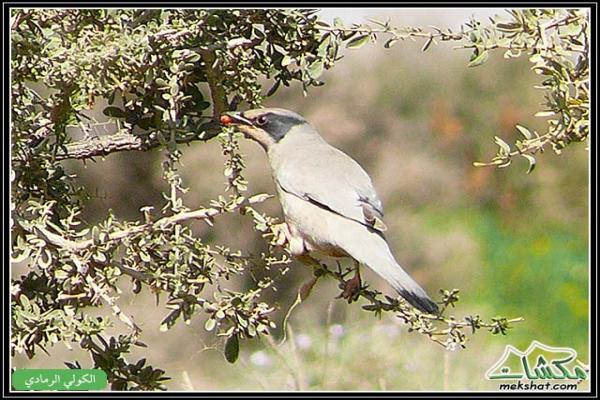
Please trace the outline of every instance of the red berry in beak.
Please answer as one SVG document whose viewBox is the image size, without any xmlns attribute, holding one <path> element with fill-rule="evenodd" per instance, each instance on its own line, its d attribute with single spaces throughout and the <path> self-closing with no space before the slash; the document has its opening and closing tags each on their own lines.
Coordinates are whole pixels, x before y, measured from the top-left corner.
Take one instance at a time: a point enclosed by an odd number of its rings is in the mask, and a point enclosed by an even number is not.
<svg viewBox="0 0 600 400">
<path fill-rule="evenodd" d="M 233 123 L 233 118 L 228 115 L 223 115 L 220 117 L 220 121 L 222 125 L 228 125 L 232 123 Z"/>
</svg>

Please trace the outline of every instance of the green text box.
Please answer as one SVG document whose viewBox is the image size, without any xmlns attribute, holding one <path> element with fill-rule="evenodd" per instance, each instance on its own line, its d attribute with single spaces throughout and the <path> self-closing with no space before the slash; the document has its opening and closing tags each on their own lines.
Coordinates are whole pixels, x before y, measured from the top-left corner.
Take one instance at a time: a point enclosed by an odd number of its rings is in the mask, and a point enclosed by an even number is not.
<svg viewBox="0 0 600 400">
<path fill-rule="evenodd" d="M 97 369 L 18 369 L 13 372 L 12 379 L 12 386 L 17 390 L 74 391 L 103 390 L 107 385 L 107 375 L 103 370 Z"/>
</svg>

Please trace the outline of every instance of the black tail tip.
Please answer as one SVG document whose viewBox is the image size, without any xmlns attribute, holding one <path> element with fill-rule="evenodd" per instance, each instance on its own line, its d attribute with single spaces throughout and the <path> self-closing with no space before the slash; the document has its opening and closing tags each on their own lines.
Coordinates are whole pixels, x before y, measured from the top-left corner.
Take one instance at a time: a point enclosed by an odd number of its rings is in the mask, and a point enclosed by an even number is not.
<svg viewBox="0 0 600 400">
<path fill-rule="evenodd" d="M 420 296 L 412 292 L 402 290 L 399 294 L 413 306 L 419 310 L 426 313 L 430 314 L 439 315 L 439 310 L 438 305 L 434 302 L 428 297 Z"/>
</svg>

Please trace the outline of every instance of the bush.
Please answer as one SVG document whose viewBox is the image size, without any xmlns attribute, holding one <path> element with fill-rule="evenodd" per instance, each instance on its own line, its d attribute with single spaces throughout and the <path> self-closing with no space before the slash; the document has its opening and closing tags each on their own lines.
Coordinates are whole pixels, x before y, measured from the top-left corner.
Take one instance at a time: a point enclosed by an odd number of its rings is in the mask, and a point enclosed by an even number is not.
<svg viewBox="0 0 600 400">
<path fill-rule="evenodd" d="M 471 20 L 460 33 L 442 29 L 394 28 L 387 22 L 345 27 L 338 22 L 331 26 L 317 19 L 316 10 L 70 10 L 12 10 L 12 84 L 12 262 L 27 264 L 25 274 L 12 280 L 12 353 L 23 353 L 30 357 L 56 343 L 76 343 L 91 355 L 94 367 L 106 370 L 113 389 L 164 389 L 165 371 L 147 365 L 145 359 L 129 363 L 125 357 L 133 346 L 143 346 L 140 327 L 118 305 L 120 281 L 131 279 L 134 295 L 144 288 L 167 297 L 168 311 L 160 327 L 166 331 L 181 319 L 187 323 L 198 313 L 206 314 L 205 329 L 223 337 L 225 357 L 232 362 L 237 358 L 240 340 L 268 334 L 275 326 L 271 316 L 275 307 L 263 299 L 265 291 L 277 287 L 278 279 L 288 271 L 289 254 L 271 245 L 277 220 L 255 208 L 270 196 L 262 193 L 249 194 L 243 174 L 245 164 L 237 143 L 240 135 L 217 124 L 221 113 L 243 106 L 256 107 L 283 86 L 298 82 L 306 93 L 312 86 L 321 86 L 320 75 L 339 61 L 341 47 L 356 49 L 384 35 L 386 48 L 405 38 L 423 39 L 423 51 L 436 41 L 459 41 L 473 53 L 469 66 L 483 64 L 489 51 L 503 48 L 510 57 L 528 53 L 536 71 L 548 76 L 543 85 L 548 103 L 541 116 L 550 116 L 547 133 L 539 135 L 519 126 L 525 138 L 515 144 L 516 151 L 498 137 L 499 152 L 492 165 L 507 166 L 513 156 L 522 155 L 534 165 L 533 155 L 549 143 L 557 151 L 574 141 L 587 140 L 589 127 L 588 15 L 579 10 L 512 11 L 510 21 L 493 20 L 489 28 Z M 157 148 L 164 154 L 163 179 L 168 187 L 160 213 L 140 203 L 141 221 L 120 220 L 108 209 L 104 221 L 94 225 L 81 217 L 90 194 L 64 167 L 66 160 L 91 160 L 118 152 L 149 151 Z M 399 301 L 366 287 L 361 293 L 366 311 L 396 313 L 414 330 L 451 349 L 465 345 L 467 331 L 485 328 L 494 333 L 505 333 L 513 320 L 498 316 L 487 323 L 472 315 L 461 320 L 423 315 Z M 205 207 L 191 209 L 182 199 L 187 189 L 178 171 L 183 143 L 218 140 L 225 158 L 226 191 Z M 213 219 L 240 212 L 268 244 L 266 253 L 254 254 L 205 241 L 194 234 L 187 222 L 200 219 L 211 225 Z M 304 300 L 319 277 L 327 275 L 342 282 L 349 271 L 316 265 L 314 278 L 300 287 L 297 304 Z M 87 315 L 90 308 L 109 308 L 127 332 L 113 337 L 107 333 L 112 317 Z M 264 270 L 268 271 L 243 290 L 233 289 L 232 280 Z M 446 309 L 458 300 L 458 290 L 445 290 L 440 301 Z M 92 115 L 99 107 L 108 119 L 105 123 Z M 108 124 L 113 132 L 98 137 L 99 129 Z M 74 128 L 84 136 L 77 139 Z"/>
</svg>

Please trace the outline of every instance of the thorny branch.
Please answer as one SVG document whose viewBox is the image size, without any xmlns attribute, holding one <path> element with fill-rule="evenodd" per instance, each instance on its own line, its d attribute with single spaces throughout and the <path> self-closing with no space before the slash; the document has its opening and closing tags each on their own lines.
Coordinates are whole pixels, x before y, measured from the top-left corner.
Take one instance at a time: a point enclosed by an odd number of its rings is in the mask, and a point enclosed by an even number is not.
<svg viewBox="0 0 600 400">
<path fill-rule="evenodd" d="M 426 335 L 434 342 L 451 351 L 464 348 L 467 340 L 465 329 L 470 330 L 471 335 L 483 328 L 494 334 L 506 334 L 513 324 L 524 321 L 522 317 L 509 319 L 502 317 L 492 318 L 490 322 L 483 321 L 479 316 L 467 316 L 460 320 L 451 315 L 444 315 L 449 306 L 454 307 L 459 298 L 459 289 L 441 290 L 442 299 L 439 303 L 442 307 L 439 315 L 432 315 L 423 313 L 410 306 L 403 298 L 394 298 L 384 295 L 385 299 L 381 299 L 381 293 L 375 290 L 369 289 L 367 284 L 359 289 L 358 297 L 369 302 L 361 307 L 380 316 L 383 312 L 393 312 L 409 327 L 409 331 L 416 331 Z M 325 275 L 330 276 L 340 282 L 340 287 L 343 287 L 348 271 L 343 271 L 339 268 L 335 271 L 313 259 L 312 262 L 314 269 L 315 280 Z M 305 299 L 309 293 L 298 293 Z M 300 290 L 305 290 L 305 284 Z M 310 283 L 312 288 L 314 281 Z"/>
<path fill-rule="evenodd" d="M 233 211 L 258 202 L 251 198 L 245 199 L 241 202 L 235 205 L 233 209 L 204 208 L 192 211 L 183 212 L 170 216 L 161 218 L 155 222 L 148 223 L 109 233 L 103 242 L 119 241 L 131 236 L 146 232 L 164 229 L 171 226 L 185 221 L 194 219 L 199 220 L 209 220 L 218 215 Z M 52 232 L 44 226 L 34 226 L 33 228 L 41 233 L 46 240 L 56 246 L 67 249 L 71 251 L 79 251 L 84 250 L 96 244 L 96 239 L 90 239 L 74 241 L 66 239 L 62 236 Z"/>
</svg>

